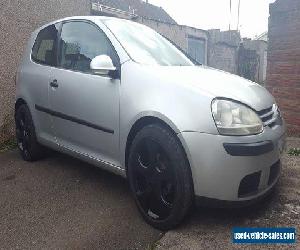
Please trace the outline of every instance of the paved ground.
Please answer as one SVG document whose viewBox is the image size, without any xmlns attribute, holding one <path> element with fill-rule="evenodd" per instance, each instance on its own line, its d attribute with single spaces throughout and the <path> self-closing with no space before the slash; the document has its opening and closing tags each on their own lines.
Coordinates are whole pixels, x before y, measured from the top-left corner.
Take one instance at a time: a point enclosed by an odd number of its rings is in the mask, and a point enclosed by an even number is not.
<svg viewBox="0 0 300 250">
<path fill-rule="evenodd" d="M 119 177 L 58 153 L 46 159 L 33 164 L 23 162 L 16 151 L 0 154 L 0 249 L 90 249 L 143 249 L 150 248 L 151 244 L 159 238 L 160 232 L 147 225 L 140 216 L 130 195 L 129 189 L 125 180 Z"/>
<path fill-rule="evenodd" d="M 15 150 L 0 154 L 0 249 L 52 249 L 56 248 L 79 249 L 85 248 L 90 249 L 149 249 L 161 237 L 161 233 L 147 225 L 140 217 L 132 199 L 126 182 L 122 178 L 98 169 L 79 161 L 60 154 L 55 154 L 47 159 L 33 164 L 23 162 Z M 194 211 L 184 223 L 177 229 L 166 233 L 157 244 L 157 249 L 231 249 L 235 247 L 231 243 L 230 233 L 233 226 L 263 227 L 274 226 L 282 226 L 295 227 L 300 231 L 300 157 L 285 156 L 283 174 L 278 189 L 270 198 L 259 204 L 246 209 L 235 210 L 201 209 Z M 300 139 L 290 139 L 288 147 L 300 147 Z M 299 242 L 295 248 L 300 249 Z"/>
</svg>

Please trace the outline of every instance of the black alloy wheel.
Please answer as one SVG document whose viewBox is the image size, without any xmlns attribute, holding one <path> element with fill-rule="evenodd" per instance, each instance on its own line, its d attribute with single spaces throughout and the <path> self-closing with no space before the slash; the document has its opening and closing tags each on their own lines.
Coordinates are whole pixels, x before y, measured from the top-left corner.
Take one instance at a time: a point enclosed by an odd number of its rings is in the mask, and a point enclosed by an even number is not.
<svg viewBox="0 0 300 250">
<path fill-rule="evenodd" d="M 150 138 L 145 138 L 138 144 L 139 151 L 136 155 L 136 161 L 133 167 L 134 189 L 138 200 L 144 212 L 154 219 L 163 220 L 169 216 L 173 205 L 176 189 L 176 182 L 174 170 L 166 153 L 159 144 Z"/>
<path fill-rule="evenodd" d="M 158 229 L 166 230 L 175 226 L 180 223 L 187 213 L 192 203 L 193 195 L 192 180 L 189 165 L 178 138 L 170 131 L 166 128 L 160 125 L 154 124 L 143 128 L 136 136 L 132 144 L 129 159 L 128 175 L 131 188 L 138 207 L 142 215 L 147 222 Z"/>
</svg>

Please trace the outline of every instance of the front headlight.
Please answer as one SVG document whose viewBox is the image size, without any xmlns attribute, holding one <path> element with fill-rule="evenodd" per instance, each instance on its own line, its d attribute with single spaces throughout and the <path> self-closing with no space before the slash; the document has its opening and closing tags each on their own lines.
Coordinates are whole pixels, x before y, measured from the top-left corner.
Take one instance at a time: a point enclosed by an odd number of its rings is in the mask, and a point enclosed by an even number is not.
<svg viewBox="0 0 300 250">
<path fill-rule="evenodd" d="M 212 113 L 217 127 L 220 134 L 225 135 L 251 135 L 261 133 L 263 130 L 263 125 L 261 120 L 257 114 L 251 109 L 245 105 L 233 101 L 222 99 L 215 99 L 212 103 Z"/>
</svg>

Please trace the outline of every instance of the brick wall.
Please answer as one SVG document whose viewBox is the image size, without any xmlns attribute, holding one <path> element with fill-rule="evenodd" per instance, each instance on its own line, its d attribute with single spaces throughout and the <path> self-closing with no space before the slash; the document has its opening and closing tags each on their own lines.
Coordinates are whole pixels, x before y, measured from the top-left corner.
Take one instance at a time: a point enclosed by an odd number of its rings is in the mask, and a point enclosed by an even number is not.
<svg viewBox="0 0 300 250">
<path fill-rule="evenodd" d="M 270 5 L 269 34 L 268 66 L 267 75 L 267 87 L 275 97 L 282 111 L 288 126 L 289 134 L 300 136 L 300 0 L 277 0 L 275 3 Z"/>
<path fill-rule="evenodd" d="M 1 143 L 11 137 L 13 133 L 13 113 L 15 89 L 15 85 L 14 80 L 16 69 L 24 48 L 24 46 L 31 32 L 40 26 L 52 20 L 58 19 L 63 17 L 77 15 L 88 15 L 90 12 L 90 0 L 50 0 L 0 0 L 0 7 L 1 11 L 0 20 L 0 51 L 1 55 L 0 66 L 0 143 Z"/>
</svg>

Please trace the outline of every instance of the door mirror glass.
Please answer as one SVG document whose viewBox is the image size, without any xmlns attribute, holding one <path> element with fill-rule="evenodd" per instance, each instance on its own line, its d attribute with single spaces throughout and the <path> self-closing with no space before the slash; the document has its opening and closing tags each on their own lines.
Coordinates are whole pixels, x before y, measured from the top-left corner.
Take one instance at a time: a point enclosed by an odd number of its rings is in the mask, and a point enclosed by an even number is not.
<svg viewBox="0 0 300 250">
<path fill-rule="evenodd" d="M 113 77 L 114 74 L 117 70 L 115 66 L 113 64 L 112 60 L 109 56 L 105 55 L 99 55 L 92 59 L 91 63 L 90 64 L 90 68 L 94 74 L 105 76 L 109 76 Z"/>
</svg>

